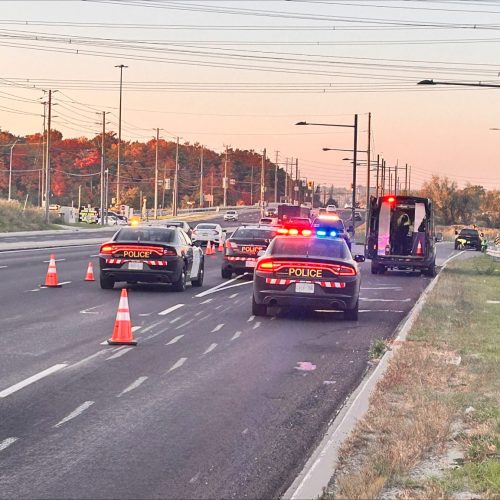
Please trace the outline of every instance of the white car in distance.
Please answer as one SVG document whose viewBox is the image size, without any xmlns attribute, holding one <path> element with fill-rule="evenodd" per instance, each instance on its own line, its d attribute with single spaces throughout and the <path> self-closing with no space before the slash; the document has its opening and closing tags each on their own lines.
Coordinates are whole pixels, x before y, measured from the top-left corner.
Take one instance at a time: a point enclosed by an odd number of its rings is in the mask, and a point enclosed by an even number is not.
<svg viewBox="0 0 500 500">
<path fill-rule="evenodd" d="M 235 210 L 228 210 L 224 215 L 224 221 L 238 221 L 238 212 Z"/>
<path fill-rule="evenodd" d="M 200 223 L 193 229 L 191 237 L 193 244 L 199 245 L 206 244 L 210 241 L 211 243 L 216 244 L 224 240 L 224 232 L 222 228 L 219 224 L 211 223 Z"/>
</svg>

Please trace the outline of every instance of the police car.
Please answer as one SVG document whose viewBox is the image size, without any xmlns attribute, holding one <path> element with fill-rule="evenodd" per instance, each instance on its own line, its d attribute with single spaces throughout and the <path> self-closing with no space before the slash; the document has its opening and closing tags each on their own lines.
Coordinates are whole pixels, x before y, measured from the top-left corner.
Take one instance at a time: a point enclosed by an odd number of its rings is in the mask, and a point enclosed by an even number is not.
<svg viewBox="0 0 500 500">
<path fill-rule="evenodd" d="M 316 235 L 308 237 L 298 236 L 276 236 L 257 262 L 254 275 L 252 302 L 252 314 L 256 316 L 266 316 L 268 307 L 297 307 L 314 309 L 343 311 L 345 320 L 358 320 L 359 295 L 361 278 L 357 263 L 365 260 L 363 255 L 352 256 L 344 238 Z"/>
<path fill-rule="evenodd" d="M 314 220 L 313 225 L 316 231 L 321 236 L 338 237 L 344 239 L 350 251 L 352 246 L 351 242 L 350 237 L 342 220 L 338 215 L 330 215 L 320 215 Z"/>
<path fill-rule="evenodd" d="M 231 278 L 233 273 L 242 274 L 245 272 L 253 272 L 257 259 L 258 253 L 266 249 L 276 234 L 276 229 L 265 225 L 248 225 L 237 228 L 230 238 L 226 240 L 224 249 L 223 260 L 221 270 L 221 275 L 223 279 Z"/>
<path fill-rule="evenodd" d="M 203 285 L 204 271 L 204 259 L 202 250 L 194 246 L 185 232 L 177 227 L 143 226 L 132 227 L 128 226 L 120 229 L 110 241 L 101 245 L 99 252 L 100 278 L 100 286 L 104 289 L 112 289 L 116 282 L 139 283 L 169 283 L 174 291 L 184 291 L 189 280 L 193 286 L 199 287 Z"/>
</svg>

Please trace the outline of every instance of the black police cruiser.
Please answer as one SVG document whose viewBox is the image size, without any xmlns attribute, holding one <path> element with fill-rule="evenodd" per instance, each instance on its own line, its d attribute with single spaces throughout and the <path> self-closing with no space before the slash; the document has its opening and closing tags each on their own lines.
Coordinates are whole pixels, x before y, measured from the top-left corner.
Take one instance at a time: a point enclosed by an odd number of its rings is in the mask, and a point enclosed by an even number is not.
<svg viewBox="0 0 500 500">
<path fill-rule="evenodd" d="M 112 289 L 116 282 L 139 283 L 170 283 L 175 291 L 184 291 L 189 280 L 193 286 L 202 286 L 204 275 L 204 257 L 201 249 L 193 245 L 186 233 L 177 227 L 143 226 L 123 227 L 114 235 L 110 241 L 101 245 L 99 253 L 100 275 L 100 286 L 104 289 Z"/>
<path fill-rule="evenodd" d="M 257 259 L 258 253 L 266 249 L 271 241 L 276 235 L 276 229 L 266 225 L 245 225 L 237 228 L 235 232 L 227 239 L 225 243 L 221 273 L 222 278 L 231 278 L 233 273 L 242 274 L 245 272 L 253 272 Z"/>
<path fill-rule="evenodd" d="M 344 239 L 335 237 L 314 235 L 310 237 L 296 236 L 278 236 L 272 241 L 264 255 L 259 258 L 255 269 L 252 302 L 252 313 L 256 316 L 266 316 L 268 306 L 287 307 L 297 307 L 315 309 L 344 311 L 344 319 L 351 320 L 358 320 L 359 295 L 361 278 L 357 263 L 365 260 L 364 256 L 358 255 L 353 257 Z"/>
</svg>

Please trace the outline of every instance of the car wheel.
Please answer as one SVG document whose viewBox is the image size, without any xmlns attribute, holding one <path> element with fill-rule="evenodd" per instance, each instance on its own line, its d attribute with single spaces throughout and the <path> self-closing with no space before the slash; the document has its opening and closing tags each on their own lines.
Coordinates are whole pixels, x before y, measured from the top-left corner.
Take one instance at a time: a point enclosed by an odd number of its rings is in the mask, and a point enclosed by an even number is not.
<svg viewBox="0 0 500 500">
<path fill-rule="evenodd" d="M 371 268 L 371 273 L 374 274 L 381 274 L 381 267 L 379 265 L 375 264 L 372 261 Z"/>
<path fill-rule="evenodd" d="M 476 249 L 476 251 L 481 251 L 481 246 L 477 246 Z"/>
<path fill-rule="evenodd" d="M 100 276 L 100 285 L 101 289 L 113 289 L 115 282 L 115 280 L 111 278 L 106 276 L 101 273 Z"/>
<path fill-rule="evenodd" d="M 199 269 L 197 277 L 195 280 L 191 280 L 192 286 L 196 287 L 200 287 L 203 285 L 204 275 L 204 263 L 203 261 L 200 265 L 200 269 Z"/>
<path fill-rule="evenodd" d="M 344 319 L 350 321 L 357 321 L 358 319 L 359 305 L 359 299 L 358 299 L 354 308 L 350 309 L 346 309 L 344 312 Z"/>
<path fill-rule="evenodd" d="M 255 316 L 266 316 L 267 314 L 267 306 L 264 304 L 260 304 L 256 303 L 254 296 L 252 294 L 252 314 Z"/>
<path fill-rule="evenodd" d="M 434 263 L 426 269 L 422 271 L 422 275 L 423 274 L 428 277 L 435 277 L 436 275 L 436 268 Z"/>
<path fill-rule="evenodd" d="M 185 267 L 183 267 L 183 268 L 180 275 L 178 280 L 172 284 L 172 289 L 177 292 L 184 292 L 186 289 L 186 284 L 187 276 Z"/>
<path fill-rule="evenodd" d="M 221 277 L 224 279 L 229 279 L 231 278 L 233 273 L 230 270 L 223 268 L 221 270 Z"/>
<path fill-rule="evenodd" d="M 458 250 L 458 245 L 456 242 L 454 245 L 454 249 L 457 250 Z"/>
</svg>

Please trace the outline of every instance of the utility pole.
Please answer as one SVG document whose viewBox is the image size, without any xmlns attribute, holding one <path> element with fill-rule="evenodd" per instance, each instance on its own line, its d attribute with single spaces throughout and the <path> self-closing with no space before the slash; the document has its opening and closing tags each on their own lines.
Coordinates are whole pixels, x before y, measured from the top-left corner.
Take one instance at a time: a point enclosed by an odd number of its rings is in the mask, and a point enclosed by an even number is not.
<svg viewBox="0 0 500 500">
<path fill-rule="evenodd" d="M 261 172 L 260 201 L 261 217 L 263 217 L 264 211 L 264 205 L 265 183 L 265 169 L 266 153 L 266 149 L 264 148 L 262 157 L 261 166 Z"/>
<path fill-rule="evenodd" d="M 172 205 L 172 216 L 177 216 L 178 206 L 178 181 L 179 159 L 179 137 L 177 137 L 176 146 L 175 172 L 174 179 L 174 185 Z"/>
<path fill-rule="evenodd" d="M 408 165 L 406 162 L 405 167 L 405 194 L 407 197 L 408 193 Z"/>
<path fill-rule="evenodd" d="M 278 179 L 278 167 L 279 155 L 279 151 L 276 151 L 275 171 L 274 184 L 274 201 L 276 204 L 277 200 L 277 195 L 278 191 L 277 187 Z"/>
<path fill-rule="evenodd" d="M 40 191 L 40 207 L 43 207 L 44 194 L 45 184 L 46 160 L 45 156 L 46 152 L 45 146 L 46 128 L 46 109 L 47 101 L 42 102 L 44 107 L 43 116 L 43 124 L 42 147 L 42 168 L 41 172 Z"/>
<path fill-rule="evenodd" d="M 119 126 L 118 134 L 117 157 L 117 168 L 116 205 L 120 204 L 120 174 L 121 152 L 121 133 L 122 111 L 122 84 L 123 68 L 129 68 L 125 65 L 121 64 L 114 67 L 120 68 L 120 76 L 119 99 L 119 119 L 118 128 Z"/>
<path fill-rule="evenodd" d="M 49 90 L 48 103 L 47 135 L 46 154 L 46 163 L 47 167 L 46 176 L 46 183 L 45 190 L 46 194 L 45 205 L 45 222 L 49 224 L 49 215 L 50 193 L 51 186 L 50 157 L 51 131 L 51 118 L 52 96 L 52 90 Z"/>
<path fill-rule="evenodd" d="M 385 195 L 385 185 L 386 175 L 385 166 L 386 164 L 385 159 L 382 159 L 381 172 L 381 188 L 380 195 L 383 196 Z"/>
<path fill-rule="evenodd" d="M 158 197 L 158 166 L 159 144 L 159 128 L 156 128 L 156 137 L 155 160 L 155 178 L 154 201 L 154 212 L 153 210 L 154 219 L 157 220 Z"/>
<path fill-rule="evenodd" d="M 199 204 L 201 209 L 203 206 L 203 159 L 204 147 L 205 146 L 201 145 L 200 162 L 200 199 Z"/>
<path fill-rule="evenodd" d="M 380 165 L 379 164 L 380 156 L 381 155 L 377 154 L 377 161 L 376 186 L 376 198 L 380 197 L 379 196 L 379 169 Z M 367 208 L 369 208 L 368 206 Z"/>
<path fill-rule="evenodd" d="M 300 204 L 300 182 L 298 164 L 298 160 L 296 157 L 295 166 L 295 184 L 298 188 L 297 193 L 297 202 L 299 206 Z"/>
<path fill-rule="evenodd" d="M 226 144 L 225 149 L 225 157 L 224 168 L 223 189 L 223 207 L 227 207 L 227 183 L 228 185 L 227 178 L 227 172 L 228 152 L 228 147 Z"/>
<path fill-rule="evenodd" d="M 367 185 L 366 204 L 365 215 L 367 215 L 369 210 L 370 202 L 370 188 L 371 152 L 371 111 L 368 114 L 368 134 L 367 157 Z M 365 256 L 368 242 L 369 229 L 369 225 L 368 220 L 365 225 L 365 239 L 364 250 Z M 356 223 L 353 217 L 353 225 Z"/>
<path fill-rule="evenodd" d="M 214 197 L 213 199 L 214 193 L 214 189 L 213 191 L 214 186 L 214 182 L 213 175 L 214 177 L 213 170 L 212 169 L 211 176 L 211 199 L 212 197 L 211 205 L 209 206 L 213 207 L 213 203 Z"/>
<path fill-rule="evenodd" d="M 394 195 L 397 196 L 398 192 L 397 190 L 398 174 L 398 159 L 394 170 Z"/>
<path fill-rule="evenodd" d="M 16 139 L 14 143 L 11 145 L 10 149 L 10 153 L 9 174 L 8 195 L 8 201 L 11 201 L 11 194 L 12 176 L 13 156 L 13 150 L 19 139 Z"/>
<path fill-rule="evenodd" d="M 251 186 L 250 193 L 250 205 L 253 205 L 253 188 L 254 170 L 254 166 L 252 163 L 251 170 L 251 177 L 250 188 Z"/>
<path fill-rule="evenodd" d="M 411 190 L 411 164 L 409 167 L 408 184 L 408 192 L 412 191 Z"/>
<path fill-rule="evenodd" d="M 105 222 L 107 223 L 107 206 L 105 198 L 105 185 L 104 181 L 105 173 L 105 148 L 106 126 L 106 113 L 104 110 L 102 113 L 102 130 L 101 153 L 101 159 L 100 182 L 100 212 L 101 226 L 104 226 Z M 77 208 L 80 209 L 80 206 Z"/>
<path fill-rule="evenodd" d="M 288 157 L 286 158 L 285 175 L 285 188 L 284 192 L 285 198 L 285 203 L 288 203 Z"/>
<path fill-rule="evenodd" d="M 352 212 L 351 219 L 352 217 L 353 236 L 353 240 L 355 235 L 355 218 L 356 196 L 356 189 L 357 157 L 357 148 L 358 126 L 358 114 L 354 114 L 354 133 L 353 156 L 353 177 L 352 184 L 353 182 L 352 199 Z"/>
</svg>

